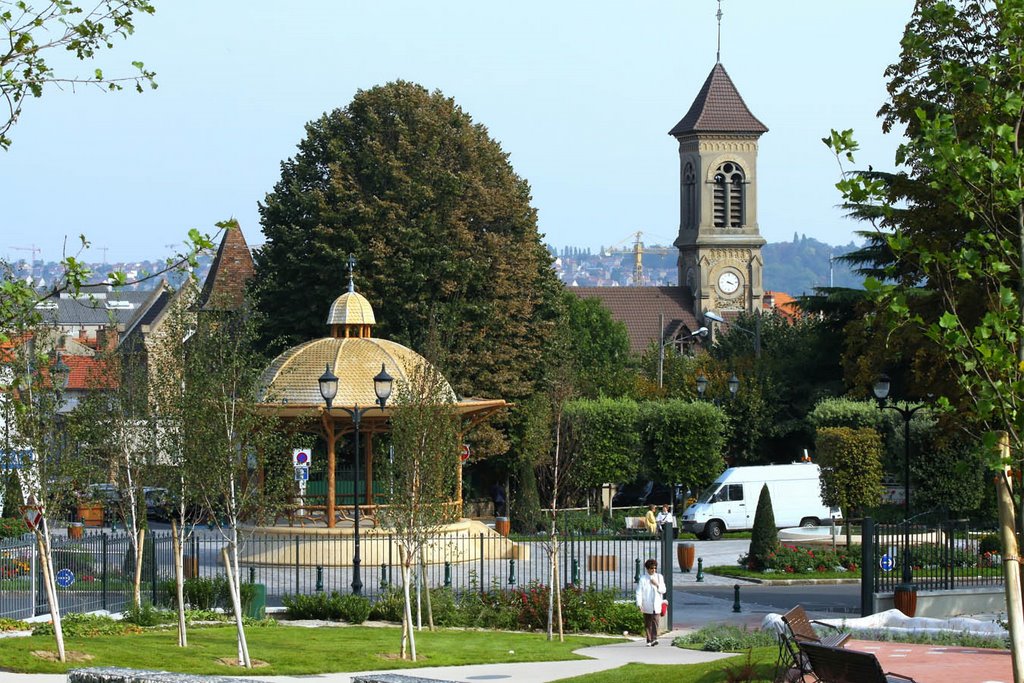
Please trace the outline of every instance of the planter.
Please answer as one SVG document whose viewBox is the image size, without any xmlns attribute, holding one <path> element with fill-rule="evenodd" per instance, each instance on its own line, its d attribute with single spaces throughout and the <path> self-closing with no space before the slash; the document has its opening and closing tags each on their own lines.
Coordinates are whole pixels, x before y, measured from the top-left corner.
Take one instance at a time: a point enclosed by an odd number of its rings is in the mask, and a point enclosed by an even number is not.
<svg viewBox="0 0 1024 683">
<path fill-rule="evenodd" d="M 86 526 L 93 527 L 99 527 L 103 526 L 104 516 L 104 507 L 102 503 L 96 503 L 89 502 L 85 503 L 80 503 L 77 507 L 78 520 Z"/>
<path fill-rule="evenodd" d="M 916 586 L 900 585 L 895 588 L 893 596 L 894 607 L 902 612 L 909 617 L 914 617 L 916 612 L 917 594 Z"/>
<path fill-rule="evenodd" d="M 81 522 L 70 522 L 67 529 L 68 537 L 74 539 L 78 539 L 82 538 L 83 534 L 83 530 L 84 524 Z"/>
<path fill-rule="evenodd" d="M 508 517 L 496 517 L 495 522 L 495 530 L 501 535 L 507 537 L 510 531 L 510 521 Z"/>
<path fill-rule="evenodd" d="M 693 543 L 683 543 L 677 546 L 677 557 L 680 570 L 685 573 L 689 573 L 693 567 L 695 556 L 695 547 Z"/>
</svg>

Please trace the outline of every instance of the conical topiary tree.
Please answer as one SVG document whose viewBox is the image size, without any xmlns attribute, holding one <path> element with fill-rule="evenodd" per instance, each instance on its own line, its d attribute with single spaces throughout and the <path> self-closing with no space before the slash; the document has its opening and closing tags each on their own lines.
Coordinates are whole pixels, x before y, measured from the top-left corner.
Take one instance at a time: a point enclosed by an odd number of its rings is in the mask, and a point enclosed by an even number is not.
<svg viewBox="0 0 1024 683">
<path fill-rule="evenodd" d="M 750 569 L 762 569 L 770 555 L 778 550 L 779 546 L 778 532 L 773 511 L 770 494 L 767 485 L 763 485 L 760 493 L 754 520 L 748 558 L 748 565 Z"/>
</svg>

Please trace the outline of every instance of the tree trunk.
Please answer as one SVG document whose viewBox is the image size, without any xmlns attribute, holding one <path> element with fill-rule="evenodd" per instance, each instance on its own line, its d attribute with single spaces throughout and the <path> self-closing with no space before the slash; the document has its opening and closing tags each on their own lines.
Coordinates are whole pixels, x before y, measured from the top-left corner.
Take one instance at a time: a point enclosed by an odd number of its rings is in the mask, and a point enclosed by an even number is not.
<svg viewBox="0 0 1024 683">
<path fill-rule="evenodd" d="M 407 552 L 403 551 L 402 565 L 403 581 L 403 589 L 405 601 L 405 620 L 409 626 L 406 628 L 407 634 L 410 658 L 413 662 L 417 661 L 416 652 L 415 636 L 412 619 L 410 586 L 411 578 L 411 564 Z M 403 660 L 405 657 L 405 642 L 403 642 Z"/>
<path fill-rule="evenodd" d="M 239 653 L 239 661 L 247 668 L 252 668 L 245 636 L 239 586 L 236 580 L 228 548 L 223 548 L 222 552 L 229 589 L 231 595 L 236 624 Z"/>
<path fill-rule="evenodd" d="M 187 638 L 183 586 L 184 579 L 183 558 L 184 526 L 180 530 L 183 536 L 179 537 L 179 528 L 176 522 L 172 517 L 171 524 L 175 570 L 178 622 L 178 647 L 187 647 Z"/>
<path fill-rule="evenodd" d="M 998 476 L 996 483 L 1000 532 L 1008 622 L 1011 642 L 1011 651 L 1014 679 L 1015 683 L 1024 683 L 1024 613 L 1022 609 L 1021 583 L 1021 567 L 1019 559 L 1019 548 L 1016 532 L 1015 511 L 1012 494 L 1010 473 L 1008 468 Z M 1009 456 L 1009 438 L 1003 431 L 1000 436 L 1000 450 L 1005 459 Z"/>
<path fill-rule="evenodd" d="M 143 569 L 143 560 L 145 537 L 145 528 L 138 527 L 135 533 L 136 541 L 133 548 L 135 557 L 135 563 L 133 577 L 133 597 L 135 608 L 141 608 L 141 581 Z"/>
</svg>

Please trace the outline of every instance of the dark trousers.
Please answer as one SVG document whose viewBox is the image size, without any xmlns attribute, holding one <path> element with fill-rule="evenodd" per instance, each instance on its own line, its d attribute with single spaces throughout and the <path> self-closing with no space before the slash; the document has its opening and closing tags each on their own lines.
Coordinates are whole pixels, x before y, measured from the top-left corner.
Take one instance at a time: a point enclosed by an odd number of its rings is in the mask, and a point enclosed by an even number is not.
<svg viewBox="0 0 1024 683">
<path fill-rule="evenodd" d="M 658 623 L 660 615 L 659 613 L 650 614 L 645 612 L 643 613 L 645 630 L 645 636 L 648 643 L 658 639 Z"/>
</svg>

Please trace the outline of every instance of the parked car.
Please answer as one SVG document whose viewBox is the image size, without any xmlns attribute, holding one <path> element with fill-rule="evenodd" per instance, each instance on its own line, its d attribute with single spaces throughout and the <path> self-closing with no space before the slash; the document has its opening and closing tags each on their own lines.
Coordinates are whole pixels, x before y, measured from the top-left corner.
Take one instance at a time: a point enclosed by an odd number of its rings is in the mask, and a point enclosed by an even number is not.
<svg viewBox="0 0 1024 683">
<path fill-rule="evenodd" d="M 636 506 L 673 504 L 673 492 L 674 494 L 674 507 L 679 510 L 685 501 L 681 486 L 674 487 L 649 480 L 619 486 L 618 490 L 612 499 L 612 507 L 636 507 Z"/>
<path fill-rule="evenodd" d="M 146 517 L 158 521 L 166 521 L 170 519 L 171 506 L 172 502 L 168 494 L 167 489 L 156 487 L 144 487 L 143 492 L 146 508 Z"/>
</svg>

